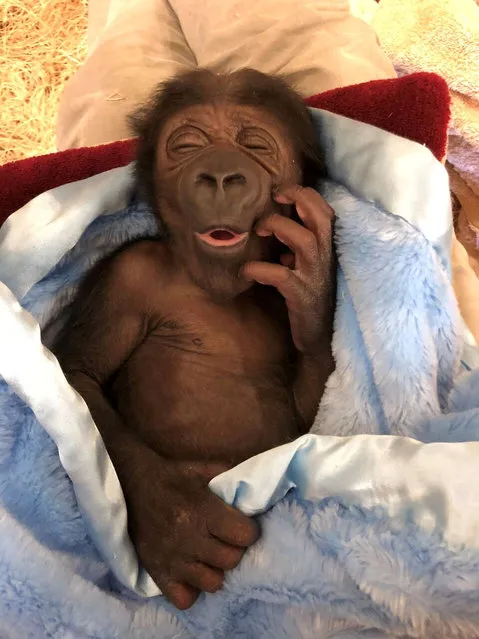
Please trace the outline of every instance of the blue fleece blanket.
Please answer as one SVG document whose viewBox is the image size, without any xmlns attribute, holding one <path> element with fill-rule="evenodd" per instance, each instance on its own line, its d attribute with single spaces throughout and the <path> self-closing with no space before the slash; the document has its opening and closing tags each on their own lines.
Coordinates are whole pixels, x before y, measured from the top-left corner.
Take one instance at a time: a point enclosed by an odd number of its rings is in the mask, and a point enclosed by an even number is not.
<svg viewBox="0 0 479 639">
<path fill-rule="evenodd" d="M 330 174 L 338 179 L 317 185 L 337 213 L 338 297 L 333 348 L 336 363 L 311 434 L 254 458 L 211 481 L 211 490 L 249 514 L 261 514 L 262 538 L 228 576 L 222 592 L 202 596 L 192 609 L 181 613 L 171 608 L 139 565 L 126 533 L 126 511 L 118 481 L 85 404 L 64 381 L 56 361 L 40 342 L 39 328 L 58 318 L 44 338 L 47 345 L 61 325 L 62 312 L 85 272 L 96 260 L 124 242 L 156 231 L 152 215 L 134 196 L 125 171 L 109 172 L 107 179 L 124 186 L 125 201 L 79 208 L 83 195 L 91 203 L 91 183 L 70 187 L 26 206 L 0 232 L 0 426 L 0 638 L 191 638 L 436 637 L 479 637 L 479 491 L 476 480 L 479 455 L 479 373 L 474 346 L 468 345 L 448 277 L 448 205 L 431 221 L 433 196 L 423 178 L 441 169 L 420 146 L 393 137 L 393 157 L 405 149 L 422 159 L 422 201 L 416 184 L 400 190 L 392 161 L 389 194 L 370 197 L 378 182 L 377 148 L 385 149 L 384 132 L 318 111 L 316 117 L 329 124 L 326 135 Z M 364 152 L 359 168 L 353 139 L 341 143 L 345 126 L 362 133 L 360 145 L 374 152 L 375 163 Z M 43 210 L 44 219 L 29 236 L 29 217 Z M 75 224 L 70 216 L 68 197 L 75 199 Z"/>
</svg>

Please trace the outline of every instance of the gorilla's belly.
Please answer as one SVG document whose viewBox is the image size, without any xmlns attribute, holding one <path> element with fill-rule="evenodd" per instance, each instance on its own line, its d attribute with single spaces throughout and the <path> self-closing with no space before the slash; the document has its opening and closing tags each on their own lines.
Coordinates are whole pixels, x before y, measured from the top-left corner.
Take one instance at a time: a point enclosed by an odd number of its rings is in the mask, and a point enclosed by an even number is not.
<svg viewBox="0 0 479 639">
<path fill-rule="evenodd" d="M 121 368 L 110 388 L 110 399 L 129 426 L 137 431 L 150 446 L 164 455 L 177 459 L 223 461 L 229 464 L 235 464 L 253 455 L 289 441 L 298 435 L 292 390 L 286 368 L 276 363 L 244 362 L 228 357 L 228 353 L 213 354 L 166 345 L 162 341 L 147 339 Z"/>
</svg>

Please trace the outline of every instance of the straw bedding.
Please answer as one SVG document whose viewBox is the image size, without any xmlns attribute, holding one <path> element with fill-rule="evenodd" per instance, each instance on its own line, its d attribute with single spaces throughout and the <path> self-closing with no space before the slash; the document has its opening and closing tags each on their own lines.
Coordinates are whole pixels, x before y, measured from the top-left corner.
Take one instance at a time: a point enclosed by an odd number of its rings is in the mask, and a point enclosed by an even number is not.
<svg viewBox="0 0 479 639">
<path fill-rule="evenodd" d="M 58 103 L 65 83 L 85 57 L 87 49 L 87 0 L 0 0 L 0 164 L 10 161 L 55 151 L 55 123 Z"/>
</svg>

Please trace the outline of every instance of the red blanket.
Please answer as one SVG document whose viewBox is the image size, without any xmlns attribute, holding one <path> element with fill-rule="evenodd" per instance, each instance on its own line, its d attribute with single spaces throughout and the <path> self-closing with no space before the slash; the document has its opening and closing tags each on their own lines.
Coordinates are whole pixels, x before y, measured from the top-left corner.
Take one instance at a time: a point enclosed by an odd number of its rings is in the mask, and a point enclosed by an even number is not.
<svg viewBox="0 0 479 639">
<path fill-rule="evenodd" d="M 446 152 L 448 123 L 450 118 L 450 99 L 447 84 L 443 79 L 433 73 L 419 73 L 398 79 L 379 80 L 333 90 L 309 98 L 305 101 L 311 106 L 328 110 L 378 127 L 428 146 L 437 159 L 442 161 Z M 0 226 L 12 212 L 20 208 L 37 195 L 60 185 L 86 178 L 107 170 L 128 164 L 134 158 L 135 140 L 128 140 L 105 145 L 70 150 L 10 163 L 0 167 Z"/>
</svg>

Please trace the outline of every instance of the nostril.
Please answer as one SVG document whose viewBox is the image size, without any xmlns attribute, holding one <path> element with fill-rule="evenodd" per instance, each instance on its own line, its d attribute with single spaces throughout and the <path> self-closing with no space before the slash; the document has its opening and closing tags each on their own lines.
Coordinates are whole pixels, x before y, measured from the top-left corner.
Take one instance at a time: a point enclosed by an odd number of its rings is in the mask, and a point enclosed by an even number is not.
<svg viewBox="0 0 479 639">
<path fill-rule="evenodd" d="M 196 183 L 202 183 L 207 185 L 208 186 L 217 187 L 217 180 L 215 176 L 205 173 L 200 173 L 196 178 Z"/>
<path fill-rule="evenodd" d="M 200 172 L 195 179 L 195 183 L 201 185 L 201 184 L 211 188 L 215 188 L 226 189 L 234 185 L 246 185 L 246 178 L 242 173 L 220 174 L 212 174 L 205 172 Z"/>
<path fill-rule="evenodd" d="M 225 188 L 229 186 L 238 185 L 244 185 L 246 184 L 246 180 L 245 176 L 239 173 L 233 173 L 235 174 L 230 174 L 223 177 L 223 187 Z"/>
</svg>

